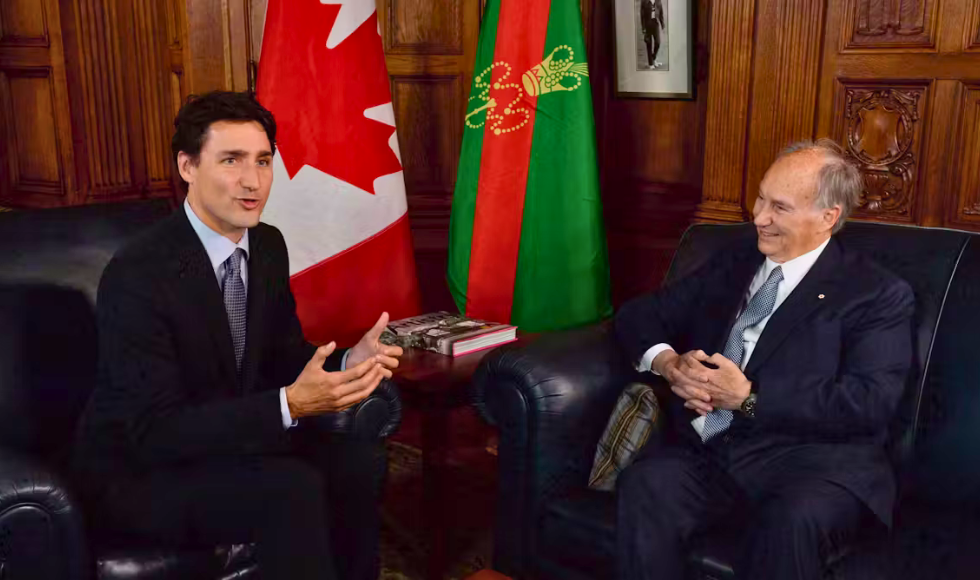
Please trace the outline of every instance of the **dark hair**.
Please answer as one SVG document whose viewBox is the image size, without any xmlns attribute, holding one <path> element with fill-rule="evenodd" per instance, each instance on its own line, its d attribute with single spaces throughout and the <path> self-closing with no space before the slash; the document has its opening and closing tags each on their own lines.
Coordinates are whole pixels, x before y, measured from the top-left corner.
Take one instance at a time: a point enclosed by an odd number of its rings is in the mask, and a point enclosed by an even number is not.
<svg viewBox="0 0 980 580">
<path fill-rule="evenodd" d="M 179 111 L 174 121 L 175 130 L 171 143 L 173 159 L 176 165 L 180 151 L 187 153 L 197 163 L 208 129 L 212 123 L 220 121 L 254 121 L 261 124 L 267 135 L 274 155 L 276 148 L 276 123 L 272 113 L 260 104 L 251 92 L 214 91 L 205 94 L 189 96 Z"/>
</svg>

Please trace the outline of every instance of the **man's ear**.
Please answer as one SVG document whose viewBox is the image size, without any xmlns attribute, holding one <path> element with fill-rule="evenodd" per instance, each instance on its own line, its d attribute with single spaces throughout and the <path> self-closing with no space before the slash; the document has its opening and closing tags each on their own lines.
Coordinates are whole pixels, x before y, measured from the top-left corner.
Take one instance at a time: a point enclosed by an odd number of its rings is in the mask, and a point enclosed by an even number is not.
<svg viewBox="0 0 980 580">
<path fill-rule="evenodd" d="M 832 229 L 833 227 L 840 218 L 842 213 L 841 207 L 838 205 L 833 206 L 833 207 L 823 210 L 823 217 L 825 224 L 828 228 Z"/>
<path fill-rule="evenodd" d="M 194 183 L 198 166 L 198 161 L 189 154 L 182 151 L 178 153 L 177 160 L 177 168 L 182 179 L 189 185 Z"/>
</svg>

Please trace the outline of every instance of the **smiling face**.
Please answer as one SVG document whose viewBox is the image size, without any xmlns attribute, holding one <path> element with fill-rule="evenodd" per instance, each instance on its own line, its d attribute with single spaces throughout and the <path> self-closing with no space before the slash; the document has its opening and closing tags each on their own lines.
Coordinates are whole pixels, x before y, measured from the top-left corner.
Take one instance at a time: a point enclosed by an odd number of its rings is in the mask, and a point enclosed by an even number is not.
<svg viewBox="0 0 980 580">
<path fill-rule="evenodd" d="M 236 243 L 240 240 L 247 228 L 256 226 L 268 198 L 272 182 L 272 149 L 266 132 L 258 122 L 218 121 L 211 124 L 205 134 L 204 142 L 197 160 L 183 151 L 178 154 L 177 162 L 180 175 L 188 185 L 187 200 L 197 216 L 212 229 Z"/>
<path fill-rule="evenodd" d="M 759 251 L 777 263 L 783 263 L 815 249 L 831 236 L 832 229 L 842 211 L 838 205 L 828 209 L 818 208 L 816 203 L 818 175 L 825 162 L 820 152 L 802 151 L 778 159 L 767 172 L 760 186 L 760 192 L 753 208 L 754 222 L 757 228 Z"/>
</svg>

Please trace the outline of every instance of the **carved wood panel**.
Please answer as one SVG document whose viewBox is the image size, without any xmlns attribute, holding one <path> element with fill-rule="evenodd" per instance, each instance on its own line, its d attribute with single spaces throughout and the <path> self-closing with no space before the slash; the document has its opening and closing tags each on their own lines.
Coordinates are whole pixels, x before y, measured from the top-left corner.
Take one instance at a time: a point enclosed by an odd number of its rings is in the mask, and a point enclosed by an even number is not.
<svg viewBox="0 0 980 580">
<path fill-rule="evenodd" d="M 5 129 L 3 137 L 4 141 L 6 183 L 8 190 L 21 194 L 31 193 L 54 196 L 63 196 L 61 163 L 54 105 L 55 101 L 54 92 L 49 70 L 43 69 L 8 70 L 0 72 L 0 103 Z"/>
<path fill-rule="evenodd" d="M 937 16 L 938 0 L 852 0 L 848 3 L 844 38 L 846 42 L 844 49 L 921 48 L 931 49 L 936 46 Z"/>
<path fill-rule="evenodd" d="M 27 46 L 45 46 L 49 45 L 46 6 L 36 0 L 1 0 L 0 5 L 0 44 Z"/>
<path fill-rule="evenodd" d="M 126 97 L 122 74 L 124 70 L 119 21 L 117 17 L 117 0 L 78 0 L 78 19 L 79 59 L 81 70 L 81 90 L 85 106 L 83 114 L 85 121 L 85 142 L 88 160 L 89 184 L 95 194 L 109 195 L 132 186 L 131 157 L 128 145 L 130 139 L 126 116 Z"/>
<path fill-rule="evenodd" d="M 150 189 L 165 190 L 170 189 L 172 168 L 170 146 L 173 113 L 172 90 L 165 81 L 170 77 L 169 48 L 172 39 L 165 28 L 158 25 L 166 19 L 165 7 L 157 0 L 134 0 L 132 16 L 136 62 L 141 74 L 137 75 L 139 82 L 139 108 L 136 112 L 141 121 L 143 158 L 145 162 L 147 184 Z"/>
<path fill-rule="evenodd" d="M 839 106 L 837 138 L 848 154 L 858 165 L 864 177 L 865 185 L 857 216 L 910 222 L 915 221 L 916 186 L 920 170 L 921 137 L 928 90 L 926 83 L 905 85 L 868 83 L 864 84 L 844 81 L 839 84 L 838 100 Z"/>
<path fill-rule="evenodd" d="M 462 0 L 377 0 L 386 4 L 384 12 L 387 17 L 384 39 L 385 51 L 390 54 L 463 54 L 463 43 Z"/>
<path fill-rule="evenodd" d="M 958 152 L 958 158 L 950 167 L 954 194 L 951 198 L 950 217 L 954 226 L 971 226 L 975 229 L 980 223 L 980 85 L 963 85 L 961 113 L 959 128 L 952 151 Z"/>
</svg>

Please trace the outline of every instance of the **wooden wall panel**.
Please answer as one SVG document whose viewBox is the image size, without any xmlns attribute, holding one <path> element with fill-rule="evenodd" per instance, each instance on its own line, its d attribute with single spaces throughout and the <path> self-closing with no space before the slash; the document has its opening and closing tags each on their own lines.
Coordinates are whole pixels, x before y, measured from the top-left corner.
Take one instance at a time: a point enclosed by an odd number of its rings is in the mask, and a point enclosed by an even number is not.
<svg viewBox="0 0 980 580">
<path fill-rule="evenodd" d="M 746 164 L 746 141 L 748 133 L 749 106 L 752 82 L 753 41 L 755 37 L 755 1 L 715 2 L 712 7 L 710 36 L 712 48 L 709 69 L 714 72 L 708 88 L 703 193 L 697 216 L 702 220 L 739 222 L 745 219 L 742 196 Z"/>
<path fill-rule="evenodd" d="M 972 11 L 970 22 L 966 29 L 964 36 L 965 40 L 965 49 L 969 51 L 980 51 L 980 0 L 973 0 Z"/>
<path fill-rule="evenodd" d="M 412 76 L 393 75 L 391 79 L 393 104 L 399 136 L 412 146 L 400 152 L 404 169 L 406 186 L 412 195 L 434 192 L 451 196 L 455 183 L 459 152 L 461 144 L 461 120 L 464 113 L 460 96 L 463 92 L 462 75 L 416 77 Z M 433 117 L 436 112 L 446 114 L 445 122 L 435 123 Z"/>
<path fill-rule="evenodd" d="M 253 20 L 258 16 L 252 9 L 251 0 L 184 0 L 184 11 L 186 15 L 186 28 L 184 50 L 184 63 L 186 90 L 190 93 L 201 93 L 217 89 L 242 91 L 254 87 L 254 64 L 256 58 L 252 53 Z"/>
<path fill-rule="evenodd" d="M 183 4 L 183 0 L 166 0 L 164 4 L 168 53 L 166 65 L 169 72 L 169 77 L 168 89 L 170 93 L 171 113 L 171 119 L 175 116 L 188 92 L 185 80 L 184 60 L 185 56 L 184 47 L 187 41 L 187 33 L 186 14 Z M 168 132 L 173 126 L 168 123 Z"/>
<path fill-rule="evenodd" d="M 741 218 L 734 209 L 751 207 L 760 179 L 779 150 L 789 142 L 806 137 L 835 139 L 859 166 L 865 180 L 861 206 L 853 217 L 887 222 L 980 229 L 980 223 L 970 214 L 975 208 L 972 133 L 974 91 L 980 75 L 980 0 L 798 0 L 791 2 L 756 0 L 753 41 L 744 41 L 750 2 L 716 6 L 716 12 L 724 16 L 713 21 L 711 43 L 716 47 L 708 108 L 703 199 L 698 216 L 709 221 L 730 221 Z M 754 65 L 750 71 L 719 57 L 718 47 L 731 45 L 734 37 L 737 54 L 754 51 Z M 742 102 L 749 101 L 748 141 L 743 140 Z M 746 97 L 742 91 L 747 74 L 752 84 Z M 745 181 L 737 182 L 746 156 Z"/>
<path fill-rule="evenodd" d="M 747 156 L 747 172 L 745 186 L 745 210 L 750 212 L 763 176 L 778 154 L 787 144 L 803 139 L 812 139 L 814 135 L 824 16 L 825 0 L 796 0 L 792 2 L 781 0 L 759 0 L 757 11 L 758 21 L 766 24 L 757 28 Z"/>
<path fill-rule="evenodd" d="M 158 25 L 166 19 L 165 7 L 157 0 L 133 0 L 133 29 L 135 37 L 136 59 L 143 73 L 139 75 L 139 104 L 138 113 L 143 136 L 141 140 L 148 187 L 153 190 L 170 190 L 172 167 L 170 145 L 174 107 L 172 89 L 164 80 L 171 77 L 169 58 L 169 47 L 172 40 L 167 30 Z"/>
<path fill-rule="evenodd" d="M 922 130 L 925 123 L 929 83 L 868 83 L 844 81 L 839 83 L 836 140 L 846 147 L 847 152 L 860 168 L 865 180 L 865 190 L 856 216 L 902 222 L 916 222 L 917 216 L 915 212 L 918 180 L 922 146 Z"/>
<path fill-rule="evenodd" d="M 126 97 L 122 76 L 123 68 L 116 0 L 78 0 L 79 17 L 78 22 L 79 52 L 82 75 L 81 91 L 85 107 L 85 138 L 91 195 L 110 196 L 133 185 L 126 114 Z"/>
<path fill-rule="evenodd" d="M 462 0 L 378 0 L 386 3 L 387 25 L 385 29 L 384 43 L 386 54 L 463 54 L 463 43 Z"/>
<path fill-rule="evenodd" d="M 0 5 L 0 44 L 48 46 L 49 42 L 46 9 L 45 5 L 34 0 L 4 0 Z"/>
<path fill-rule="evenodd" d="M 14 71 L 8 70 L 0 74 L 0 102 L 4 106 L 3 117 L 7 129 L 5 150 L 9 156 L 7 160 L 9 187 L 15 191 L 60 196 L 64 194 L 61 185 L 61 167 L 54 107 L 53 87 L 48 70 L 32 70 Z"/>
<path fill-rule="evenodd" d="M 74 202 L 74 164 L 71 127 L 59 5 L 57 0 L 3 0 L 0 4 L 0 125 L 0 200 L 0 205 L 15 207 L 27 205 L 48 206 Z"/>
<path fill-rule="evenodd" d="M 603 206 L 610 264 L 613 304 L 618 306 L 628 299 L 659 287 L 681 235 L 693 219 L 701 195 L 703 154 L 705 143 L 705 112 L 709 97 L 706 42 L 710 32 L 709 1 L 696 4 L 696 98 L 692 101 L 622 98 L 614 96 L 612 3 L 596 1 L 590 4 L 589 14 L 591 46 L 589 59 L 596 123 Z"/>
<path fill-rule="evenodd" d="M 408 208 L 423 306 L 426 311 L 456 309 L 445 281 L 450 214 L 463 130 L 463 119 L 471 81 L 478 38 L 481 2 L 465 0 L 378 0 L 378 17 L 386 53 L 386 63 L 391 80 L 392 96 L 406 185 Z"/>
<path fill-rule="evenodd" d="M 392 96 L 406 186 L 408 204 L 420 282 L 423 286 L 423 305 L 426 310 L 451 308 L 452 302 L 444 281 L 448 243 L 448 228 L 462 136 L 462 120 L 464 115 L 465 89 L 461 74 L 448 75 L 392 75 Z"/>
<path fill-rule="evenodd" d="M 953 148 L 958 154 L 951 168 L 952 193 L 949 204 L 951 225 L 955 226 L 976 228 L 980 227 L 980 84 L 962 85 L 962 104 L 959 122 L 959 130 Z"/>
<path fill-rule="evenodd" d="M 847 6 L 844 33 L 845 49 L 899 49 L 903 50 L 918 49 L 934 49 L 937 43 L 938 20 L 937 15 L 939 0 L 850 0 Z"/>
</svg>

